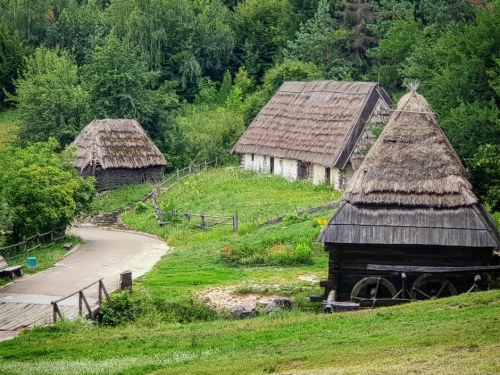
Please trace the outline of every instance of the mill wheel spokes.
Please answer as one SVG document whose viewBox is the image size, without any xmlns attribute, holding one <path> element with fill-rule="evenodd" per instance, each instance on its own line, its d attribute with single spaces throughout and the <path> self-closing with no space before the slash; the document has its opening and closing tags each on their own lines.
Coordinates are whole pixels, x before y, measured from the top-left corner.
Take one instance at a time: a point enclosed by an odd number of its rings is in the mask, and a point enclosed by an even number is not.
<svg viewBox="0 0 500 375">
<path fill-rule="evenodd" d="M 414 283 L 411 289 L 411 298 L 421 300 L 430 299 L 434 299 L 452 296 L 457 294 L 457 291 L 453 284 L 447 279 L 441 276 L 428 274 L 424 274 L 417 278 Z"/>
<path fill-rule="evenodd" d="M 356 283 L 352 290 L 351 295 L 351 300 L 355 301 L 359 301 L 363 299 L 371 299 L 388 298 L 392 298 L 396 294 L 396 290 L 392 283 L 386 279 L 381 277 L 365 277 Z"/>
</svg>

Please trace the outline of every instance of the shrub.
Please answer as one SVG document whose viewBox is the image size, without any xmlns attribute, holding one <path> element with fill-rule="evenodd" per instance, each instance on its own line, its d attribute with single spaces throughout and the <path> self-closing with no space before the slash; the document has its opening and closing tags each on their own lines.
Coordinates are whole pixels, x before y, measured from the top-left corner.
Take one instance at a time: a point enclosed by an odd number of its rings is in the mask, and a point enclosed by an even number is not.
<svg viewBox="0 0 500 375">
<path fill-rule="evenodd" d="M 156 309 L 163 322 L 168 323 L 172 322 L 183 323 L 198 321 L 211 321 L 216 320 L 219 316 L 217 312 L 195 297 L 189 297 L 183 299 L 171 301 L 157 300 L 154 303 Z"/>
<path fill-rule="evenodd" d="M 101 323 L 104 325 L 115 326 L 134 321 L 139 315 L 141 308 L 141 301 L 133 299 L 132 294 L 126 291 L 113 293 L 110 297 L 111 303 L 109 303 L 106 300 L 101 308 Z"/>
</svg>

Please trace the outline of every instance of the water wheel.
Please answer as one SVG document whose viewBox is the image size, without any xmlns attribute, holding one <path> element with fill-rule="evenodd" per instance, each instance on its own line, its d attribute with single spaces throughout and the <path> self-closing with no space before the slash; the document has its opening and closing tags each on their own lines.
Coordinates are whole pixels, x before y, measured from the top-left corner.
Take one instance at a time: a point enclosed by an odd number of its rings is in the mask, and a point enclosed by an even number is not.
<svg viewBox="0 0 500 375">
<path fill-rule="evenodd" d="M 386 279 L 381 277 L 365 277 L 356 283 L 352 290 L 351 295 L 351 300 L 358 301 L 364 299 L 392 298 L 396 294 L 396 290 L 392 283 Z"/>
<path fill-rule="evenodd" d="M 429 274 L 425 274 L 418 277 L 413 284 L 411 291 L 411 298 L 421 300 L 430 299 L 434 299 L 456 295 L 457 291 L 453 284 L 447 279 L 441 276 Z"/>
</svg>

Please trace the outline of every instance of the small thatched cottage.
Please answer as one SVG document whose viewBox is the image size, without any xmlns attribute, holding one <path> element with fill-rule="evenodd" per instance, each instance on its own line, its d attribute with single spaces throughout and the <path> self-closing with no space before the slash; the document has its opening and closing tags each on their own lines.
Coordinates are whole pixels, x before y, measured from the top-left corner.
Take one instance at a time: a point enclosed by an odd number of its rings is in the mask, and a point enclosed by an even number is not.
<svg viewBox="0 0 500 375">
<path fill-rule="evenodd" d="M 109 190 L 127 184 L 147 182 L 157 182 L 162 181 L 166 160 L 160 151 L 150 139 L 137 121 L 133 119 L 96 119 L 86 126 L 71 145 L 77 147 L 77 158 L 74 164 L 75 168 L 85 177 L 96 176 L 96 189 L 100 191 Z"/>
<path fill-rule="evenodd" d="M 324 243 L 329 255 L 329 267 L 328 280 L 320 282 L 325 288 L 324 298 L 333 290 L 341 301 L 369 298 L 383 289 L 386 297 L 393 297 L 395 292 L 404 287 L 401 271 L 405 271 L 406 297 L 419 299 L 443 296 L 465 291 L 473 285 L 474 275 L 490 268 L 493 253 L 500 243 L 500 238 L 493 220 L 478 201 L 467 178 L 461 161 L 437 123 L 436 118 L 426 100 L 413 89 L 400 100 L 394 113 L 351 181 L 336 212 L 322 232 L 318 240 Z"/>
<path fill-rule="evenodd" d="M 313 81 L 311 82 L 285 82 L 260 112 L 230 152 L 242 154 L 242 165 L 244 169 L 271 173 L 282 176 L 292 181 L 308 179 L 316 184 L 328 181 L 334 189 L 342 189 L 363 160 L 364 154 L 375 139 L 366 125 L 380 126 L 389 120 L 391 100 L 383 88 L 376 83 L 359 82 Z"/>
</svg>

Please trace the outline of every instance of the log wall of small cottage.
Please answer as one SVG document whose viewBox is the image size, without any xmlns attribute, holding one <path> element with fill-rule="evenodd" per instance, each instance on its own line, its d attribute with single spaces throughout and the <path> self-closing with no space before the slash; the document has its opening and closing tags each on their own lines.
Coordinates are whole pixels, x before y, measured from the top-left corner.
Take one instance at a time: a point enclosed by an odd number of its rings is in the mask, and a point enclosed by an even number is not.
<svg viewBox="0 0 500 375">
<path fill-rule="evenodd" d="M 152 182 L 153 183 L 160 182 L 163 180 L 164 170 L 164 166 L 153 166 L 146 168 L 135 169 L 121 168 L 116 168 L 102 169 L 99 165 L 95 168 L 87 167 L 82 173 L 83 177 L 96 176 L 96 190 L 99 191 L 111 190 L 126 185 L 138 183 Z"/>
<path fill-rule="evenodd" d="M 349 301 L 352 289 L 360 279 L 369 276 L 380 276 L 387 279 L 399 290 L 401 286 L 401 278 L 400 273 L 394 272 L 367 270 L 367 264 L 418 266 L 448 267 L 489 266 L 492 258 L 492 248 L 422 247 L 392 247 L 350 246 L 334 245 L 326 243 L 325 249 L 329 254 L 328 280 L 321 281 L 320 285 L 325 288 L 325 298 L 332 289 L 337 290 L 338 301 Z M 459 293 L 467 291 L 473 284 L 474 271 L 460 274 L 441 274 L 452 282 Z M 412 284 L 420 274 L 407 273 L 407 282 L 406 286 L 409 290 Z"/>
</svg>

